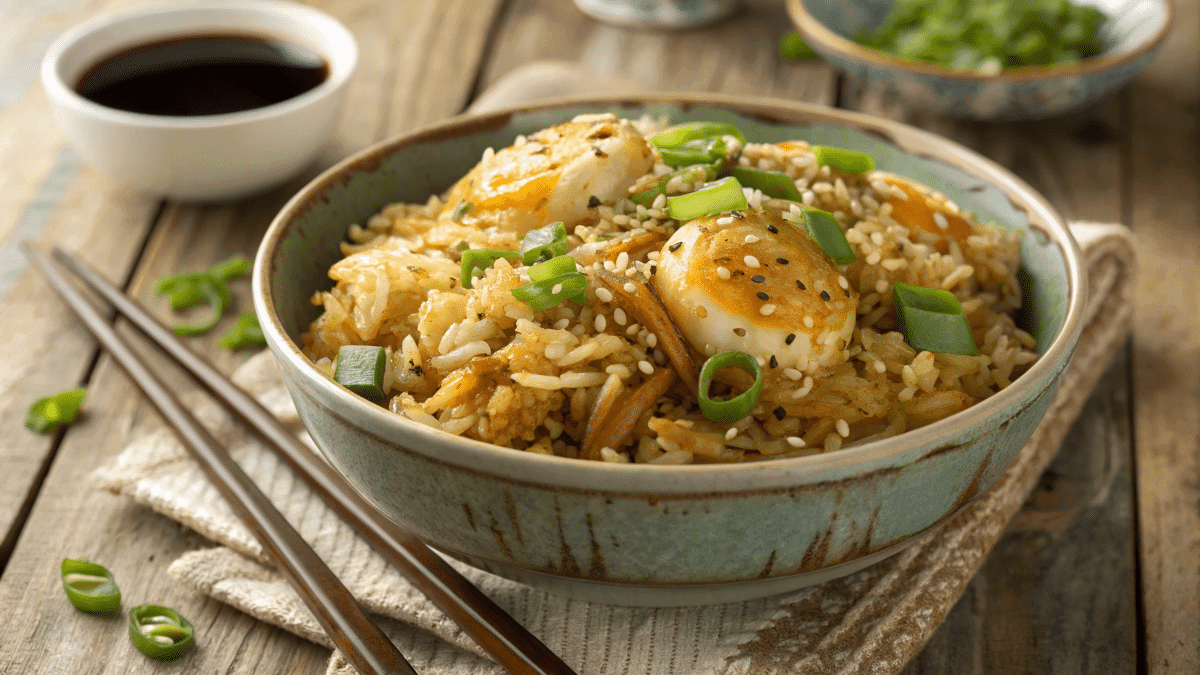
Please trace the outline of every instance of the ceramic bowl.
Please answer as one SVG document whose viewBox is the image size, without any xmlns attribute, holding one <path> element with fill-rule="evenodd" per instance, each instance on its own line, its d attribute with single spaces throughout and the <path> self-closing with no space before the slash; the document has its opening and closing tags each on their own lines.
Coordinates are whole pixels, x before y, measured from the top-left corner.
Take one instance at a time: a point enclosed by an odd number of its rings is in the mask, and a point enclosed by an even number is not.
<svg viewBox="0 0 1200 675">
<path fill-rule="evenodd" d="M 312 164 L 333 132 L 357 57 L 356 43 L 349 31 L 332 17 L 304 5 L 273 0 L 205 0 L 195 3 L 142 8 L 94 18 L 66 31 L 50 46 L 42 62 L 41 77 L 55 118 L 71 146 L 87 162 L 127 185 L 171 198 L 193 201 L 225 200 L 258 192 L 287 180 Z M 87 70 L 109 56 L 137 46 L 184 37 L 231 34 L 279 40 L 308 47 L 324 57 L 329 73 L 323 83 L 299 96 L 271 105 L 235 113 L 189 117 L 177 117 L 135 113 L 104 106 L 80 96 L 74 88 Z"/>
<path fill-rule="evenodd" d="M 1080 333 L 1084 290 L 1079 252 L 1063 221 L 1045 199 L 1000 166 L 954 143 L 898 123 L 817 106 L 740 98 L 663 96 L 639 99 L 568 99 L 521 109 L 455 118 L 371 147 L 341 162 L 306 186 L 277 215 L 260 246 L 253 275 L 254 304 L 267 339 L 303 421 L 330 462 L 386 513 L 441 550 L 470 564 L 554 592 L 607 603 L 673 605 L 737 601 L 786 591 L 851 573 L 893 554 L 986 490 L 1011 463 L 1045 412 Z M 1027 231 L 1022 244 L 1025 307 L 1019 323 L 1039 341 L 1040 359 L 1009 387 L 960 414 L 898 436 L 825 454 L 733 465 L 649 466 L 590 462 L 517 451 L 454 436 L 402 418 L 355 395 L 321 374 L 297 347 L 300 336 L 317 314 L 312 295 L 333 285 L 327 274 L 350 224 L 362 222 L 390 201 L 424 202 L 429 194 L 442 192 L 470 169 L 486 148 L 506 147 L 518 136 L 598 110 L 630 117 L 668 115 L 673 121 L 712 120 L 733 122 L 750 138 L 765 141 L 800 139 L 869 152 L 880 168 L 922 180 L 988 221 Z"/>
<path fill-rule="evenodd" d="M 952 117 L 986 120 L 1015 120 L 1045 118 L 1064 114 L 1093 105 L 1118 91 L 1152 60 L 1171 26 L 1172 12 L 1169 0 L 1074 0 L 1079 4 L 1093 5 L 1111 17 L 1102 30 L 1106 48 L 1102 54 L 1073 64 L 1012 69 L 993 75 L 963 72 L 939 65 L 904 60 L 858 44 L 852 38 L 858 31 L 876 28 L 889 13 L 894 0 L 787 0 L 788 10 L 800 34 L 817 53 L 846 74 L 893 90 L 907 105 Z"/>
</svg>

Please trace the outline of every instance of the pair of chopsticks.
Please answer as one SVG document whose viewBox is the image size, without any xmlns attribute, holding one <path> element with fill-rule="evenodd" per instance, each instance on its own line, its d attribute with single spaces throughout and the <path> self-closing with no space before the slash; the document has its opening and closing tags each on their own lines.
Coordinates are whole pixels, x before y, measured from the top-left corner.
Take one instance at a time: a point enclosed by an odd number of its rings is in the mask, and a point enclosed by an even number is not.
<svg viewBox="0 0 1200 675">
<path fill-rule="evenodd" d="M 391 675 L 416 673 L 392 642 L 369 617 L 348 590 L 214 438 L 191 415 L 68 276 L 69 271 L 118 310 L 244 422 L 379 553 L 463 629 L 476 643 L 510 672 L 551 675 L 575 675 L 573 671 L 549 649 L 411 533 L 387 518 L 348 485 L 326 462 L 285 430 L 272 414 L 179 340 L 169 329 L 89 267 L 56 246 L 51 257 L 25 241 L 21 247 L 56 290 L 169 423 L 232 508 L 258 538 L 269 557 L 314 614 L 333 643 L 362 675 Z"/>
</svg>

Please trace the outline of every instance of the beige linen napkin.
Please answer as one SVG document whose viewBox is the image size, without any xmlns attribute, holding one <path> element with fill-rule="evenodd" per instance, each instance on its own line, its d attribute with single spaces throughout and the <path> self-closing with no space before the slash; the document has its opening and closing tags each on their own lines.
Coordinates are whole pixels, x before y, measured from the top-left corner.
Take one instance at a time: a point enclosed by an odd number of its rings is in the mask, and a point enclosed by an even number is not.
<svg viewBox="0 0 1200 675">
<path fill-rule="evenodd" d="M 873 567 L 844 578 L 779 596 L 736 604 L 686 608 L 626 608 L 587 603 L 550 595 L 453 562 L 466 576 L 582 674 L 687 673 L 716 675 L 794 673 L 829 674 L 896 673 L 917 653 L 955 603 L 1053 456 L 1114 353 L 1124 344 L 1130 325 L 1135 267 L 1134 245 L 1129 231 L 1121 225 L 1074 223 L 1071 227 L 1086 253 L 1090 291 L 1086 325 L 1057 397 L 1021 455 L 993 487 L 917 543 Z M 330 646 L 318 624 L 280 575 L 266 564 L 256 539 L 236 518 L 168 430 L 159 429 L 139 437 L 95 474 L 100 484 L 183 523 L 219 545 L 183 555 L 170 566 L 170 574 L 191 587 L 307 639 Z M 365 606 L 383 619 L 384 627 L 420 673 L 452 675 L 484 675 L 504 671 L 349 529 L 282 464 L 209 400 L 194 403 L 199 416 Z M 239 369 L 234 380 L 305 437 L 270 354 L 264 351 Z M 329 663 L 328 675 L 352 675 L 353 670 L 335 651 Z"/>
</svg>

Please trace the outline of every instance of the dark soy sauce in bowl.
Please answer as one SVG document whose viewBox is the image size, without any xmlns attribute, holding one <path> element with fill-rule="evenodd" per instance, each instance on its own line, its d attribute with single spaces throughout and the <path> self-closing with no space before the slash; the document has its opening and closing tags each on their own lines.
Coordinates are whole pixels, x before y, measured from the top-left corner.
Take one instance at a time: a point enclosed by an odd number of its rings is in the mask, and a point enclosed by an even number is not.
<svg viewBox="0 0 1200 675">
<path fill-rule="evenodd" d="M 185 37 L 146 44 L 119 52 L 102 60 L 85 72 L 75 88 L 80 95 L 103 106 L 143 114 L 182 117 L 213 115 L 256 109 L 291 99 L 318 86 L 328 77 L 329 69 L 323 57 L 311 49 L 288 42 L 243 35 L 209 35 Z"/>
</svg>

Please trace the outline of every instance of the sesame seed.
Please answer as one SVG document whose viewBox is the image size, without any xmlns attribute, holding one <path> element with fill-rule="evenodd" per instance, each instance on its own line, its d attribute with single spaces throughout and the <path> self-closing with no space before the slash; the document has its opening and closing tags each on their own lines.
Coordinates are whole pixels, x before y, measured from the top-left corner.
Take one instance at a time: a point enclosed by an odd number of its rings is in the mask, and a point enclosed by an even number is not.
<svg viewBox="0 0 1200 675">
<path fill-rule="evenodd" d="M 731 275 L 729 270 L 722 266 L 718 266 L 716 270 L 717 276 L 722 279 L 726 280 L 730 279 Z"/>
<path fill-rule="evenodd" d="M 668 249 L 671 252 L 675 252 L 683 245 L 683 241 L 676 241 L 669 246 Z"/>
<path fill-rule="evenodd" d="M 848 289 L 849 285 L 848 280 L 843 276 L 839 276 L 838 279 L 839 286 L 844 289 Z"/>
<path fill-rule="evenodd" d="M 731 225 L 734 219 L 730 217 L 721 217 L 716 220 L 716 225 L 724 226 Z"/>
<path fill-rule="evenodd" d="M 803 378 L 803 374 L 798 370 L 794 368 L 789 367 L 784 369 L 783 374 L 789 379 L 795 381 L 799 381 Z"/>
<path fill-rule="evenodd" d="M 848 423 L 843 419 L 838 419 L 836 423 L 836 429 L 839 435 L 845 438 L 849 436 L 850 431 Z"/>
<path fill-rule="evenodd" d="M 796 436 L 790 436 L 786 438 L 786 440 L 790 446 L 797 448 L 804 447 L 805 443 L 804 439 L 800 437 Z"/>
<path fill-rule="evenodd" d="M 562 284 L 558 283 L 553 286 L 551 290 L 551 295 L 559 295 L 562 291 Z"/>
<path fill-rule="evenodd" d="M 777 306 L 771 303 L 768 303 L 763 305 L 760 309 L 760 314 L 765 316 L 772 314 L 775 310 Z"/>
<path fill-rule="evenodd" d="M 815 322 L 811 316 L 805 316 L 803 321 L 804 325 L 808 328 L 812 328 L 815 326 Z"/>
<path fill-rule="evenodd" d="M 638 369 L 645 374 L 652 374 L 654 370 L 653 365 L 649 361 L 643 360 L 638 361 Z"/>
<path fill-rule="evenodd" d="M 760 263 L 756 257 L 751 255 L 744 256 L 744 262 L 748 267 L 752 268 L 756 268 L 760 267 Z"/>
<path fill-rule="evenodd" d="M 707 309 L 703 306 L 697 306 L 696 311 L 695 309 L 696 315 L 700 318 L 707 318 L 708 314 Z"/>
<path fill-rule="evenodd" d="M 769 366 L 773 369 L 778 367 L 778 360 L 776 356 L 772 354 L 769 360 Z"/>
<path fill-rule="evenodd" d="M 756 296 L 761 300 L 766 301 L 770 300 L 770 296 L 766 293 L 761 291 L 756 293 Z"/>
<path fill-rule="evenodd" d="M 745 337 L 746 333 L 746 329 L 739 327 L 734 328 L 732 332 L 739 337 Z"/>
<path fill-rule="evenodd" d="M 791 345 L 794 341 L 796 337 L 795 333 L 791 333 L 785 338 L 785 342 L 787 345 Z"/>
<path fill-rule="evenodd" d="M 765 227 L 770 233 L 774 234 L 778 234 L 778 229 L 773 225 L 769 224 Z"/>
<path fill-rule="evenodd" d="M 605 316 L 601 314 L 596 316 L 594 320 L 594 326 L 597 332 L 602 332 L 605 330 L 607 323 Z"/>
<path fill-rule="evenodd" d="M 945 215 L 941 212 L 935 211 L 933 215 L 933 219 L 939 228 L 945 230 L 949 228 L 949 222 Z"/>
<path fill-rule="evenodd" d="M 806 288 L 805 284 L 801 281 L 797 279 L 796 282 L 797 287 L 802 291 L 806 290 Z"/>
<path fill-rule="evenodd" d="M 820 296 L 823 301 L 827 301 L 831 300 L 831 297 L 827 291 L 822 290 L 820 294 Z"/>
<path fill-rule="evenodd" d="M 783 420 L 786 415 L 786 410 L 782 406 L 778 406 L 772 411 L 777 420 Z"/>
<path fill-rule="evenodd" d="M 732 210 L 731 212 L 731 216 L 735 218 L 739 218 L 740 219 L 745 217 L 744 213 L 739 210 Z"/>
<path fill-rule="evenodd" d="M 628 293 L 636 293 L 637 288 L 632 282 L 628 282 L 623 286 L 623 290 Z"/>
<path fill-rule="evenodd" d="M 847 298 L 851 297 L 851 294 L 849 290 L 847 289 L 843 291 L 844 296 Z"/>
<path fill-rule="evenodd" d="M 593 208 L 601 204 L 601 200 L 595 196 L 590 196 L 588 203 L 588 208 Z"/>
<path fill-rule="evenodd" d="M 737 436 L 738 430 L 736 427 L 730 427 L 726 432 L 724 436 L 725 440 L 727 441 L 731 440 Z"/>
<path fill-rule="evenodd" d="M 603 302 L 610 302 L 614 299 L 612 293 L 608 289 L 603 287 L 600 287 L 595 290 L 596 297 Z"/>
<path fill-rule="evenodd" d="M 624 310 L 618 307 L 614 310 L 613 317 L 617 324 L 623 326 L 627 323 L 627 317 Z"/>
<path fill-rule="evenodd" d="M 765 282 L 765 277 L 762 275 L 753 275 L 750 280 L 756 283 L 761 283 Z"/>
<path fill-rule="evenodd" d="M 776 262 L 782 265 L 787 265 L 789 264 L 789 260 L 781 257 L 776 259 Z"/>
<path fill-rule="evenodd" d="M 745 236 L 744 243 L 749 244 L 758 243 L 759 239 L 756 235 L 750 234 Z"/>
<path fill-rule="evenodd" d="M 646 338 L 647 346 L 652 347 L 650 348 L 656 347 L 658 341 L 655 333 L 649 333 Z"/>
</svg>

